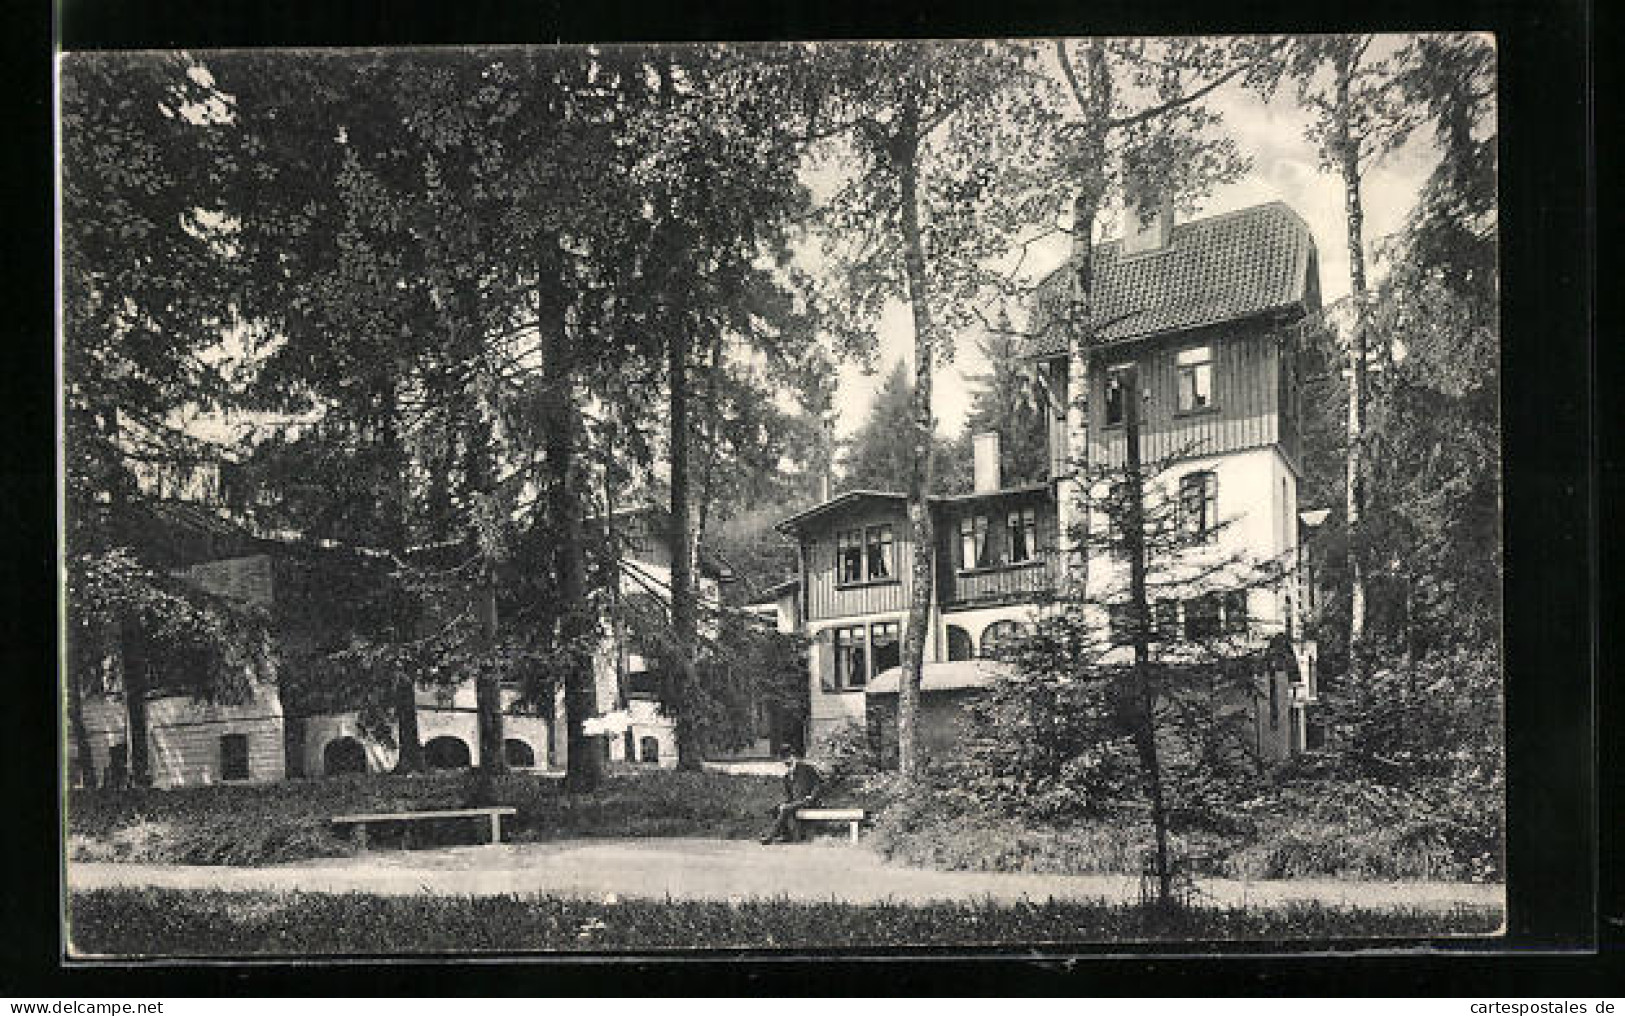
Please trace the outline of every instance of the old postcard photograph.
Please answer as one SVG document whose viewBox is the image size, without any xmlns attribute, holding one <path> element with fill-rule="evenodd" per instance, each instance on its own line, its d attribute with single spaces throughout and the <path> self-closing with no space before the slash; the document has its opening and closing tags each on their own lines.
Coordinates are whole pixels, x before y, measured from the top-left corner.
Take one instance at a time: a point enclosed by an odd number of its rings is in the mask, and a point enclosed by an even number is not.
<svg viewBox="0 0 1625 1016">
<path fill-rule="evenodd" d="M 877 952 L 915 946 L 971 949 L 1496 939 L 1506 927 L 1496 38 L 1484 33 L 64 52 L 57 63 L 64 950 L 74 960 Z"/>
</svg>

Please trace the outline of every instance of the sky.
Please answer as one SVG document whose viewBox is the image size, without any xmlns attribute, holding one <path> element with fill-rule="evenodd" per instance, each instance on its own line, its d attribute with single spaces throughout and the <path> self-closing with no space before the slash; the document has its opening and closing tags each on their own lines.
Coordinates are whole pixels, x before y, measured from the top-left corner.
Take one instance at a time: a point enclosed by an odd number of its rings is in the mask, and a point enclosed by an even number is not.
<svg viewBox="0 0 1625 1016">
<path fill-rule="evenodd" d="M 1215 189 L 1196 214 L 1176 218 L 1181 222 L 1280 200 L 1308 222 L 1318 250 L 1323 302 L 1328 305 L 1349 293 L 1348 260 L 1342 185 L 1336 174 L 1320 172 L 1315 148 L 1303 137 L 1310 118 L 1298 108 L 1292 90 L 1284 86 L 1268 104 L 1233 82 L 1213 92 L 1208 103 L 1225 117 L 1221 128 L 1235 139 L 1240 153 L 1252 160 L 1251 171 L 1233 183 Z M 1438 157 L 1425 130 L 1368 170 L 1362 189 L 1368 273 L 1380 278 L 1380 267 L 1372 264 L 1372 248 L 1401 227 Z M 878 355 L 871 375 L 854 365 L 842 367 L 836 399 L 836 435 L 845 438 L 860 426 L 878 389 L 898 358 L 912 364 L 912 319 L 903 301 L 888 306 L 880 321 Z M 988 363 L 977 352 L 974 333 L 957 336 L 954 363 L 939 366 L 934 378 L 933 401 L 940 428 L 947 436 L 959 433 L 969 407 L 973 376 L 987 371 Z M 1039 277 L 1063 263 L 1069 237 L 1060 236 L 1055 243 L 1033 251 Z"/>
</svg>

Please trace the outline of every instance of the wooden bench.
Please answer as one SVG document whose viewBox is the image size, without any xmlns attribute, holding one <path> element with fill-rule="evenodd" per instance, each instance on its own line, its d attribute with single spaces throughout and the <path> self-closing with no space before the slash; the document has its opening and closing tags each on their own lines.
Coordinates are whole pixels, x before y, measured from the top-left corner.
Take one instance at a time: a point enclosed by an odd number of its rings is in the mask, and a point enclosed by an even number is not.
<svg viewBox="0 0 1625 1016">
<path fill-rule="evenodd" d="M 844 822 L 848 824 L 851 843 L 858 842 L 860 824 L 867 819 L 866 810 L 857 808 L 801 808 L 794 813 L 798 822 Z"/>
<path fill-rule="evenodd" d="M 488 818 L 490 833 L 489 845 L 501 844 L 501 817 L 515 815 L 516 809 L 510 806 L 489 806 L 472 808 L 425 811 L 359 814 L 334 816 L 330 821 L 335 826 L 354 826 L 354 835 L 360 848 L 365 849 L 367 844 L 366 828 L 370 824 L 393 822 L 407 822 L 453 818 Z"/>
</svg>

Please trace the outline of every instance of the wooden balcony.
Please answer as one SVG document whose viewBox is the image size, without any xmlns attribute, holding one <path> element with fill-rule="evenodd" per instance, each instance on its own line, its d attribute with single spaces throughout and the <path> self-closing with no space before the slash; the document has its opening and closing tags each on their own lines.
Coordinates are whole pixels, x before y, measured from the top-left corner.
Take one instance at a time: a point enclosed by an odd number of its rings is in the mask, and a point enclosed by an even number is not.
<svg viewBox="0 0 1625 1016">
<path fill-rule="evenodd" d="M 1059 554 L 1053 550 L 1041 550 L 1035 559 L 1023 562 L 999 564 L 981 568 L 962 570 L 956 569 L 943 576 L 940 588 L 942 606 L 958 607 L 1028 601 L 1053 591 L 1057 587 L 1061 565 Z"/>
</svg>

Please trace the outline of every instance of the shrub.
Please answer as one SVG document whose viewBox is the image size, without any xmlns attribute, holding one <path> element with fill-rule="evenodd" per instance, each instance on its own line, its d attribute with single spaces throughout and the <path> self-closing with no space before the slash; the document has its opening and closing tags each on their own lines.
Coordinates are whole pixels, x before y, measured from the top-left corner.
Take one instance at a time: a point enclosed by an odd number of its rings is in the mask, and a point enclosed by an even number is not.
<svg viewBox="0 0 1625 1016">
<path fill-rule="evenodd" d="M 333 834 L 329 819 L 337 814 L 458 808 L 471 802 L 477 783 L 471 772 L 404 775 L 378 774 L 322 778 L 265 784 L 123 791 L 75 790 L 68 799 L 69 857 L 78 860 L 114 860 L 206 864 L 253 865 L 354 852 L 348 841 Z M 513 772 L 496 781 L 495 801 L 517 808 L 505 829 L 514 840 L 541 840 L 583 836 L 696 836 L 742 838 L 757 836 L 781 793 L 777 778 L 663 771 L 609 778 L 591 795 L 567 795 L 557 779 Z M 415 843 L 471 842 L 477 833 L 470 821 L 414 825 L 411 834 Z M 378 838 L 385 843 L 403 835 L 404 827 L 382 827 Z"/>
<path fill-rule="evenodd" d="M 808 754 L 808 760 L 815 765 L 831 784 L 838 785 L 862 781 L 880 772 L 881 767 L 864 725 L 853 720 L 825 733 L 817 739 Z"/>
</svg>

